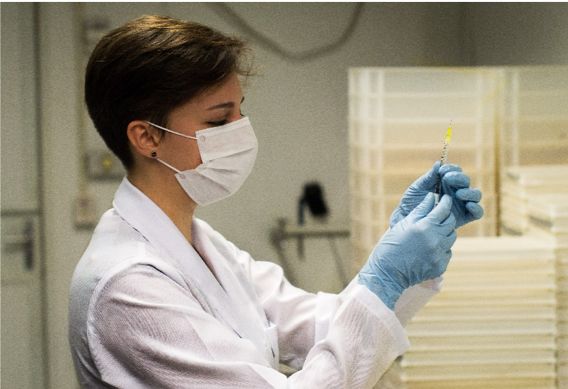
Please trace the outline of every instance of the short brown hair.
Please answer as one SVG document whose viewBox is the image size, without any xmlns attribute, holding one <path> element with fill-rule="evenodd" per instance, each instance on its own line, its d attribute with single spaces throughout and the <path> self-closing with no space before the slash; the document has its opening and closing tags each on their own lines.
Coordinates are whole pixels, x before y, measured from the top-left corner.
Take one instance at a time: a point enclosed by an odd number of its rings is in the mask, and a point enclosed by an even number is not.
<svg viewBox="0 0 568 389">
<path fill-rule="evenodd" d="M 249 51 L 242 40 L 230 37 L 204 25 L 160 16 L 145 16 L 134 20 L 112 31 L 102 38 L 92 53 L 87 66 L 85 81 L 85 99 L 89 114 L 97 130 L 107 145 L 129 170 L 132 165 L 132 157 L 126 132 L 128 124 L 134 120 L 147 120 L 165 127 L 170 112 L 202 92 L 223 82 L 232 74 L 250 75 L 250 62 L 243 61 Z"/>
</svg>

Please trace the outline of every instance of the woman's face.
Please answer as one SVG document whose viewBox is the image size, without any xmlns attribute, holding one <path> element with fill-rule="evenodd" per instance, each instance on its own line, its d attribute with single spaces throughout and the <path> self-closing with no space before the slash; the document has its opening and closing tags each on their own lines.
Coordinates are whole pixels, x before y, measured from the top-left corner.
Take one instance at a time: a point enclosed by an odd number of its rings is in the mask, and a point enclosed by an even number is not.
<svg viewBox="0 0 568 389">
<path fill-rule="evenodd" d="M 244 99 L 238 76 L 235 72 L 226 82 L 197 96 L 185 104 L 177 108 L 171 113 L 166 127 L 173 131 L 195 137 L 195 132 L 204 129 L 223 125 L 241 119 L 241 105 Z M 159 144 L 158 155 L 164 161 L 182 171 L 197 168 L 202 162 L 196 140 L 190 139 L 166 132 L 164 132 Z"/>
</svg>

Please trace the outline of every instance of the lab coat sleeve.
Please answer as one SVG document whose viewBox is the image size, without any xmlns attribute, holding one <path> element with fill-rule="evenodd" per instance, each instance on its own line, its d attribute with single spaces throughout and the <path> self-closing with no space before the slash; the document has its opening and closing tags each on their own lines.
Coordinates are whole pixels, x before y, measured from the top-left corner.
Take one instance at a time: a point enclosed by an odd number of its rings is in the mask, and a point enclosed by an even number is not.
<svg viewBox="0 0 568 389">
<path fill-rule="evenodd" d="M 409 346 L 406 334 L 395 315 L 371 292 L 363 286 L 355 285 L 351 293 L 337 296 L 343 300 L 332 321 L 326 337 L 316 343 L 308 353 L 302 370 L 291 377 L 290 382 L 299 383 L 301 387 L 318 388 L 371 388 L 388 369 L 397 356 L 401 355 Z"/>
<path fill-rule="evenodd" d="M 365 287 L 354 282 L 343 292 L 337 295 L 325 293 L 311 294 L 293 286 L 284 278 L 281 267 L 271 263 L 251 261 L 249 270 L 260 298 L 270 321 L 276 324 L 278 331 L 281 361 L 299 370 L 289 378 L 289 382 L 300 387 L 351 388 L 372 387 L 397 357 L 409 347 L 407 336 L 400 322 L 393 312 L 384 305 L 380 299 Z"/>
<path fill-rule="evenodd" d="M 341 293 L 336 295 L 325 293 L 312 294 L 295 287 L 286 280 L 281 267 L 273 263 L 253 260 L 249 254 L 240 250 L 219 235 L 211 232 L 217 245 L 224 245 L 223 250 L 240 263 L 255 289 L 269 321 L 276 325 L 281 362 L 300 370 L 289 378 L 290 387 L 360 388 L 372 387 L 398 356 L 403 354 L 409 346 L 408 339 L 400 320 L 376 295 L 355 280 Z M 426 291 L 436 293 L 430 286 L 421 286 L 409 291 L 399 310 L 406 317 L 411 317 L 420 306 L 431 297 Z M 428 295 L 414 303 L 416 295 Z"/>
<path fill-rule="evenodd" d="M 420 284 L 411 287 L 405 290 L 395 305 L 395 314 L 403 326 L 406 326 L 408 323 L 423 306 L 440 291 L 444 279 L 440 277 L 435 279 L 425 281 Z"/>
</svg>

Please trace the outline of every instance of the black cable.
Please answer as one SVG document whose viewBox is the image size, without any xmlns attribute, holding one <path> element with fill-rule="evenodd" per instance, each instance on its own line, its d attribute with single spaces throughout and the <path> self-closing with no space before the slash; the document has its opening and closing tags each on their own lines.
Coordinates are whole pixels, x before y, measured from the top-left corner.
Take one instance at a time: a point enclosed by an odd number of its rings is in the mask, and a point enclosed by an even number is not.
<svg viewBox="0 0 568 389">
<path fill-rule="evenodd" d="M 297 53 L 290 52 L 274 41 L 252 27 L 239 15 L 225 3 L 219 2 L 206 3 L 211 7 L 219 11 L 222 17 L 240 29 L 254 40 L 260 45 L 276 53 L 282 57 L 294 61 L 308 61 L 328 54 L 340 48 L 352 35 L 359 21 L 363 9 L 364 3 L 355 3 L 355 7 L 349 23 L 339 39 L 335 42 L 316 48 Z"/>
</svg>

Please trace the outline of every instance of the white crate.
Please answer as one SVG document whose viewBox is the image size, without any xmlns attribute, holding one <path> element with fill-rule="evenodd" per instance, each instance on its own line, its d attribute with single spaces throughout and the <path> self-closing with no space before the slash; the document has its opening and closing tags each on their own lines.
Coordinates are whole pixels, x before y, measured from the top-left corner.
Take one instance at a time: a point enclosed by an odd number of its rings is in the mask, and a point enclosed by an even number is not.
<svg viewBox="0 0 568 389">
<path fill-rule="evenodd" d="M 454 128 L 448 163 L 458 163 L 472 179 L 471 186 L 481 188 L 483 195 L 482 204 L 486 211 L 483 219 L 458 230 L 458 236 L 492 236 L 500 233 L 517 235 L 527 232 L 526 207 L 516 207 L 519 213 L 514 215 L 506 211 L 500 228 L 500 207 L 506 210 L 513 197 L 517 196 L 516 201 L 526 201 L 526 197 L 520 197 L 515 193 L 509 193 L 508 201 L 497 204 L 501 194 L 500 173 L 510 166 L 568 164 L 568 112 L 565 108 L 568 97 L 568 66 L 551 66 L 547 67 L 435 68 L 352 68 L 349 72 L 349 136 L 352 207 L 358 228 L 352 233 L 353 265 L 356 271 L 364 264 L 377 239 L 388 229 L 390 216 L 407 186 L 430 168 L 433 162 L 439 158 L 447 126 L 451 120 Z M 548 188 L 542 185 L 535 188 L 547 194 Z"/>
<path fill-rule="evenodd" d="M 502 93 L 503 108 L 499 115 L 501 134 L 501 156 L 502 166 L 563 164 L 568 164 L 568 112 L 566 108 L 568 99 L 568 66 L 540 66 L 538 67 L 519 67 L 507 68 L 507 83 Z"/>
<path fill-rule="evenodd" d="M 357 226 L 352 238 L 354 253 L 362 253 L 362 258 L 354 258 L 354 266 L 359 269 L 380 237 L 388 228 L 390 215 L 394 210 L 407 187 L 415 180 L 430 169 L 433 163 L 440 158 L 446 130 L 451 121 L 454 129 L 448 163 L 457 163 L 467 172 L 472 181 L 472 186 L 479 187 L 485 194 L 483 201 L 486 213 L 483 222 L 474 223 L 459 231 L 461 236 L 469 235 L 474 236 L 495 234 L 495 177 L 494 160 L 495 108 L 495 90 L 502 81 L 502 70 L 470 68 L 356 68 L 349 71 L 349 104 L 350 186 L 352 197 L 351 216 Z"/>
<path fill-rule="evenodd" d="M 542 241 L 528 237 L 480 237 L 458 239 L 453 248 L 453 257 L 444 276 L 445 280 L 442 291 L 429 302 L 410 322 L 407 326 L 411 347 L 403 357 L 402 364 L 404 379 L 409 388 L 418 387 L 426 382 L 435 383 L 440 387 L 462 387 L 463 382 L 483 382 L 482 387 L 514 387 L 518 382 L 509 381 L 522 376 L 531 382 L 541 382 L 544 388 L 554 381 L 556 369 L 556 339 L 558 328 L 556 308 L 556 265 L 552 246 Z"/>
<path fill-rule="evenodd" d="M 560 197 L 568 199 L 568 164 L 566 165 L 551 165 L 519 166 L 507 168 L 502 176 L 501 202 L 500 207 L 501 232 L 505 234 L 514 235 L 526 234 L 530 229 L 529 201 L 534 202 L 532 213 L 537 212 L 534 217 L 541 221 L 544 213 L 549 213 L 549 209 L 546 205 L 547 201 Z M 550 213 L 545 219 L 550 221 Z M 560 208 L 557 212 L 564 213 Z M 543 198 L 539 201 L 534 200 Z"/>
<path fill-rule="evenodd" d="M 431 301 L 409 326 L 412 347 L 434 348 L 441 345 L 459 347 L 456 351 L 468 353 L 472 346 L 485 342 L 503 346 L 503 350 L 511 350 L 510 346 L 537 347 L 541 356 L 556 348 L 557 315 L 564 317 L 568 306 L 568 291 L 564 292 L 568 275 L 568 247 L 557 247 L 555 256 L 534 256 L 535 251 L 520 244 L 512 249 L 503 240 L 496 246 L 488 241 L 473 243 L 471 248 L 459 247 L 465 236 L 526 235 L 530 228 L 528 200 L 539 194 L 568 193 L 568 174 L 555 172 L 554 165 L 565 164 L 558 169 L 568 171 L 568 67 L 501 67 L 497 68 L 356 68 L 349 71 L 349 124 L 352 263 L 356 272 L 362 267 L 374 247 L 389 226 L 389 218 L 407 187 L 439 159 L 445 133 L 450 120 L 454 128 L 448 163 L 458 163 L 471 178 L 471 186 L 480 188 L 483 193 L 484 218 L 457 230 L 458 238 L 442 292 Z M 408 388 L 555 388 L 556 372 L 554 360 L 532 365 L 539 371 L 499 363 L 492 378 L 479 376 L 475 366 L 465 366 L 434 377 L 432 366 L 408 366 L 414 373 L 405 375 Z M 557 218 L 553 236 L 535 233 L 547 252 L 552 254 L 552 243 L 565 239 L 560 223 L 568 223 Z M 557 386 L 568 388 L 561 373 Z M 414 331 L 417 325 L 423 325 L 421 330 Z"/>
</svg>

